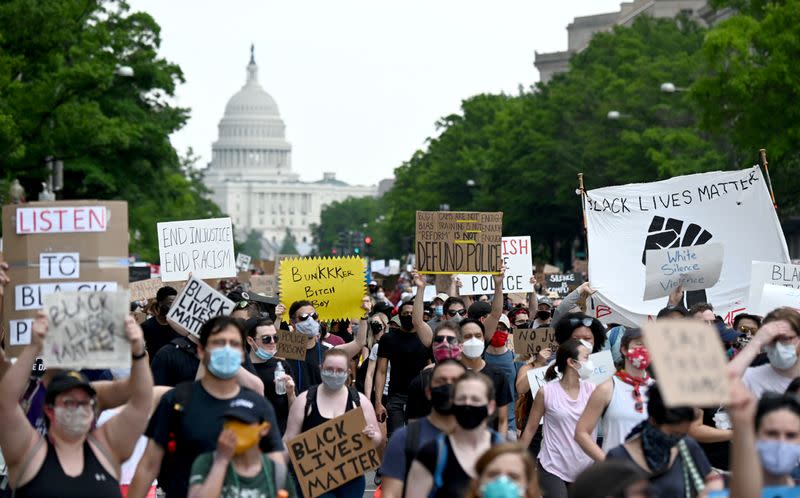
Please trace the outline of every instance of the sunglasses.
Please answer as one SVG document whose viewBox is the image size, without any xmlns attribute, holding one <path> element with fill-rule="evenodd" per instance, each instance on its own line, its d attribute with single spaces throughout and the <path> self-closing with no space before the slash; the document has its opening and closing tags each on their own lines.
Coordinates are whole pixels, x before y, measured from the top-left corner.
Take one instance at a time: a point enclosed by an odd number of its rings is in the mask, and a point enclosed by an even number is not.
<svg viewBox="0 0 800 498">
<path fill-rule="evenodd" d="M 585 318 L 570 318 L 569 323 L 571 327 L 577 327 L 580 325 L 587 327 L 591 327 L 595 321 L 591 318 L 587 317 Z"/>
<path fill-rule="evenodd" d="M 314 313 L 304 313 L 298 316 L 297 321 L 305 321 L 311 318 L 315 320 L 319 319 L 318 318 L 318 315 L 315 311 Z"/>
<path fill-rule="evenodd" d="M 462 309 L 458 310 L 448 310 L 447 312 L 448 316 L 453 317 L 457 315 L 464 316 L 466 315 L 466 311 L 465 309 Z"/>
<path fill-rule="evenodd" d="M 264 344 L 268 344 L 273 343 L 277 344 L 279 340 L 278 336 L 276 335 L 274 336 L 266 335 L 261 338 L 261 342 Z"/>
<path fill-rule="evenodd" d="M 440 335 L 435 337 L 434 338 L 434 342 L 437 343 L 442 343 L 446 341 L 447 342 L 452 345 L 456 344 L 458 339 L 454 336 L 444 336 Z"/>
<path fill-rule="evenodd" d="M 234 307 L 234 310 L 239 310 L 244 309 L 248 307 L 250 303 L 249 301 L 244 300 L 236 303 Z"/>
</svg>

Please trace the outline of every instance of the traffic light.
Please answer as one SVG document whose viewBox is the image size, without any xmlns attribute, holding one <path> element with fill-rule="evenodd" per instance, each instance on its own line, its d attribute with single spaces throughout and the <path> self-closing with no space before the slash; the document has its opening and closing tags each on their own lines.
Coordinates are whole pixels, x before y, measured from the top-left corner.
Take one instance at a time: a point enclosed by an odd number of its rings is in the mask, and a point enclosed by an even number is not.
<svg viewBox="0 0 800 498">
<path fill-rule="evenodd" d="M 371 236 L 368 235 L 364 237 L 364 244 L 367 246 L 371 246 L 373 240 Z"/>
<path fill-rule="evenodd" d="M 337 247 L 336 249 L 335 247 L 331 249 L 331 254 L 336 255 L 337 253 Z"/>
</svg>

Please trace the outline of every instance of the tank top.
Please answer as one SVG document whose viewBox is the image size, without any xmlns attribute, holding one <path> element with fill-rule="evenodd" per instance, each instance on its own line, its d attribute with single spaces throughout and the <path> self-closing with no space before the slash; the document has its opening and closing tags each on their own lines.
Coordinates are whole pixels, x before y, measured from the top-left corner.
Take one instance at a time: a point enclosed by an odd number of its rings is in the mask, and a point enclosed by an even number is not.
<svg viewBox="0 0 800 498">
<path fill-rule="evenodd" d="M 108 473 L 96 457 L 88 441 L 84 441 L 83 450 L 84 465 L 82 473 L 74 478 L 66 475 L 59 460 L 54 446 L 49 439 L 45 438 L 47 446 L 46 451 L 46 456 L 41 468 L 31 481 L 18 488 L 14 494 L 15 498 L 121 498 L 121 492 L 118 480 Z"/>
<path fill-rule="evenodd" d="M 632 385 L 625 383 L 616 376 L 612 376 L 613 387 L 611 400 L 604 414 L 602 424 L 604 438 L 602 448 L 606 453 L 611 449 L 624 443 L 629 432 L 639 423 L 647 418 L 647 386 L 641 386 L 640 390 L 643 400 L 643 409 L 641 413 L 636 411 Z"/>
<path fill-rule="evenodd" d="M 301 432 L 305 432 L 326 422 L 333 419 L 322 416 L 318 409 L 317 396 L 319 385 L 309 387 L 307 395 L 305 415 L 302 426 Z M 356 402 L 353 398 L 354 394 L 358 400 L 358 393 L 351 387 L 347 385 L 348 394 L 345 411 L 350 410 L 360 405 L 360 400 Z"/>
<path fill-rule="evenodd" d="M 540 464 L 548 472 L 567 482 L 574 482 L 578 474 L 594 462 L 581 448 L 575 441 L 574 436 L 576 425 L 588 402 L 589 398 L 596 386 L 592 383 L 581 379 L 578 399 L 572 399 L 566 392 L 559 381 L 549 382 L 543 386 L 545 407 L 543 427 L 543 442 L 539 455 Z M 596 430 L 591 437 L 596 438 Z"/>
</svg>

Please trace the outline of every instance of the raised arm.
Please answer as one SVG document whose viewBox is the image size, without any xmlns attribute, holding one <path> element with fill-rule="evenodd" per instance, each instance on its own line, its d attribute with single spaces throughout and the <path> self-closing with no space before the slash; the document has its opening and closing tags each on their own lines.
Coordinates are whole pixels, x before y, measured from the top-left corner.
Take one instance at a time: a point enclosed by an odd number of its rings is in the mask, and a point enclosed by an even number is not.
<svg viewBox="0 0 800 498">
<path fill-rule="evenodd" d="M 359 325 L 358 332 L 354 340 L 350 342 L 336 346 L 335 348 L 345 351 L 350 359 L 355 357 L 360 354 L 361 350 L 366 344 L 367 330 L 368 326 L 367 319 L 372 307 L 372 303 L 368 296 L 363 296 L 361 308 L 365 311 L 360 320 Z"/>
<path fill-rule="evenodd" d="M 596 461 L 600 462 L 605 460 L 605 453 L 597 444 L 593 433 L 604 410 L 610 402 L 613 391 L 613 382 L 608 380 L 597 387 L 591 395 L 584 411 L 576 425 L 574 439 L 587 455 Z"/>
<path fill-rule="evenodd" d="M 528 306 L 528 312 L 529 320 L 532 322 L 538 310 L 538 296 L 535 290 L 535 288 L 537 281 L 535 274 L 530 277 L 529 283 L 533 286 L 533 290 L 530 294 Z"/>
<path fill-rule="evenodd" d="M 730 374 L 731 380 L 731 399 L 727 408 L 734 429 L 731 447 L 730 462 L 731 477 L 730 482 L 730 498 L 748 498 L 762 496 L 763 474 L 760 459 L 756 449 L 756 438 L 754 421 L 757 404 L 755 397 L 751 394 L 737 376 Z"/>
<path fill-rule="evenodd" d="M 504 303 L 503 286 L 506 269 L 505 265 L 502 265 L 499 270 L 499 273 L 492 276 L 494 283 L 494 293 L 491 312 L 485 320 L 484 325 L 487 339 L 491 340 L 491 336 L 497 329 L 498 323 L 503 311 L 503 301 Z"/>
<path fill-rule="evenodd" d="M 727 365 L 728 372 L 733 374 L 737 377 L 741 378 L 745 371 L 764 347 L 772 343 L 779 337 L 784 335 L 788 337 L 794 335 L 788 323 L 782 320 L 778 320 L 763 325 L 757 332 L 753 338 Z"/>
<path fill-rule="evenodd" d="M 551 322 L 554 327 L 560 318 L 578 305 L 578 302 L 582 296 L 589 296 L 596 292 L 591 286 L 589 282 L 585 282 L 564 298 L 559 306 L 555 310 Z"/>
<path fill-rule="evenodd" d="M 433 336 L 432 328 L 423 320 L 424 308 L 424 292 L 427 285 L 425 277 L 413 270 L 412 275 L 413 281 L 417 288 L 417 293 L 414 299 L 412 315 L 412 320 L 413 326 L 420 340 L 425 347 L 431 347 Z"/>
</svg>

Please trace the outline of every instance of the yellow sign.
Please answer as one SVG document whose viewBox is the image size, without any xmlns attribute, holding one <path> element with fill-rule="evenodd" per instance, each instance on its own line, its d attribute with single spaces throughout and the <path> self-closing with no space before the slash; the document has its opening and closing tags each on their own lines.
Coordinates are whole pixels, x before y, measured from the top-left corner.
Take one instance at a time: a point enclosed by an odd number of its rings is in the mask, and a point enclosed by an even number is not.
<svg viewBox="0 0 800 498">
<path fill-rule="evenodd" d="M 334 258 L 290 258 L 282 261 L 279 268 L 280 290 L 281 301 L 288 307 L 295 301 L 306 300 L 312 303 L 321 321 L 356 318 L 362 316 L 361 300 L 366 293 L 366 260 L 351 256 Z"/>
</svg>

